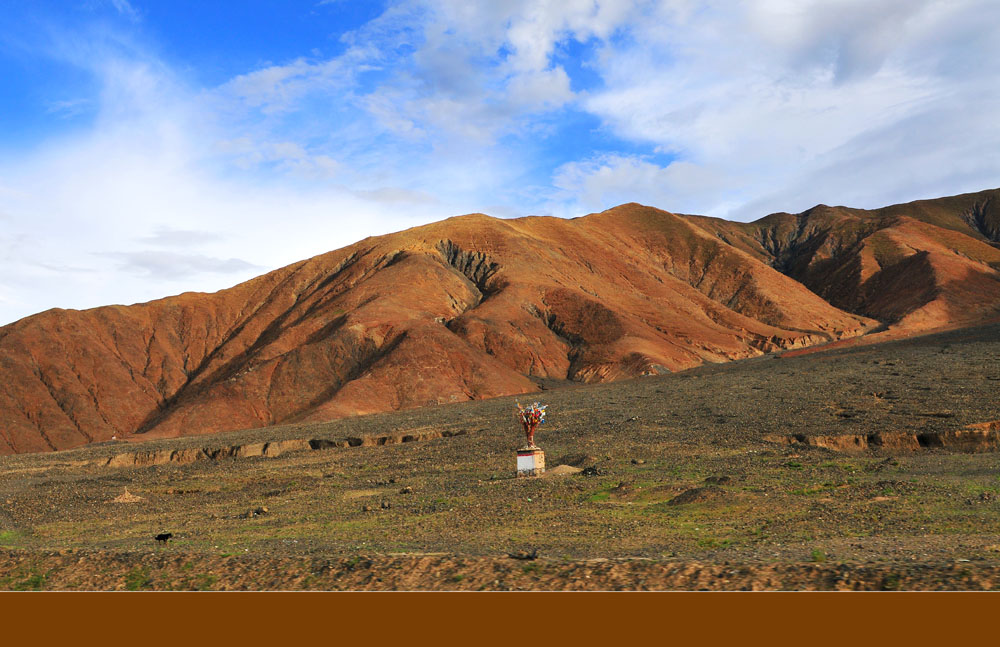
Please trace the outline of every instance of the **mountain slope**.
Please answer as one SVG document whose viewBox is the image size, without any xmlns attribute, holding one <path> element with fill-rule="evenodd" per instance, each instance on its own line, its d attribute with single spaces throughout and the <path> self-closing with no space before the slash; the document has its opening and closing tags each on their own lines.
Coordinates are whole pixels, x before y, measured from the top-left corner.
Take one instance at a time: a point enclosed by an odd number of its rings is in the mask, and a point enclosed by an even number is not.
<svg viewBox="0 0 1000 647">
<path fill-rule="evenodd" d="M 971 324 L 1000 317 L 1000 189 L 933 200 L 924 200 L 871 211 L 821 205 L 799 214 L 776 213 L 749 224 L 696 216 L 685 217 L 707 232 L 796 279 L 835 306 L 854 313 L 878 319 L 900 334 Z"/>
<path fill-rule="evenodd" d="M 143 304 L 78 311 L 51 310 L 0 328 L 0 453 L 55 450 L 118 437 L 148 438 L 208 433 L 287 422 L 306 421 L 538 390 L 541 380 L 601 381 L 681 369 L 862 334 L 878 322 L 839 310 L 770 266 L 753 250 L 734 247 L 684 217 L 630 203 L 602 213 L 572 220 L 533 217 L 502 221 L 476 213 L 372 239 L 295 264 L 216 294 L 186 294 Z"/>
</svg>

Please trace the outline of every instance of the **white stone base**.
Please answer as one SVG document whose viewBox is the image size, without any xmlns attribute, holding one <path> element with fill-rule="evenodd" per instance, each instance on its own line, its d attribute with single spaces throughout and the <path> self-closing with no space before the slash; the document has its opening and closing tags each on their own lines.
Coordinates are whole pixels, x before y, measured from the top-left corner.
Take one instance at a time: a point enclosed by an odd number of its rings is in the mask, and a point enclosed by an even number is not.
<svg viewBox="0 0 1000 647">
<path fill-rule="evenodd" d="M 536 447 L 525 447 L 517 450 L 517 476 L 536 476 L 545 472 L 545 466 L 544 451 Z"/>
</svg>

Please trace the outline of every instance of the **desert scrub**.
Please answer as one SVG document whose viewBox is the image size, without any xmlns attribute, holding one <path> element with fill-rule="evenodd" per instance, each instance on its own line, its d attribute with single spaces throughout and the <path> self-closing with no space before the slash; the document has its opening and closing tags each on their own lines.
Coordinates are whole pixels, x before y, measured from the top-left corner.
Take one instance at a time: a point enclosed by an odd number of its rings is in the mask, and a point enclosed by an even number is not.
<svg viewBox="0 0 1000 647">
<path fill-rule="evenodd" d="M 611 491 L 619 484 L 618 480 L 613 482 L 604 482 L 595 490 L 590 491 L 590 493 L 584 495 L 585 500 L 591 502 L 601 502 L 609 499 L 611 495 Z"/>
<path fill-rule="evenodd" d="M 901 579 L 899 574 L 895 573 L 891 573 L 886 575 L 882 583 L 882 589 L 886 591 L 894 591 L 899 589 Z"/>
<path fill-rule="evenodd" d="M 19 567 L 10 575 L 0 578 L 0 588 L 17 591 L 37 591 L 43 589 L 49 573 L 43 573 L 38 569 L 37 565 L 31 565 L 29 568 Z"/>
<path fill-rule="evenodd" d="M 34 590 L 43 590 L 47 575 L 34 570 L 33 570 L 29 576 L 24 580 L 15 584 L 14 589 L 19 591 Z"/>
<path fill-rule="evenodd" d="M 790 493 L 794 495 L 805 496 L 814 496 L 832 491 L 838 488 L 840 484 L 823 483 L 825 484 L 818 484 L 804 487 L 799 489 L 793 490 Z"/>
<path fill-rule="evenodd" d="M 202 591 L 211 590 L 213 586 L 218 579 L 216 575 L 203 573 L 198 575 L 195 579 L 191 587 L 193 590 Z"/>
<path fill-rule="evenodd" d="M 733 543 L 733 540 L 728 538 L 719 540 L 713 537 L 707 537 L 698 539 L 697 544 L 699 548 L 706 548 L 710 549 L 717 548 L 723 548 L 727 547 Z"/>
<path fill-rule="evenodd" d="M 137 591 L 152 588 L 152 581 L 150 578 L 148 568 L 139 567 L 135 567 L 124 576 L 125 586 L 128 591 Z"/>
<path fill-rule="evenodd" d="M 15 530 L 8 530 L 4 531 L 0 531 L 0 547 L 12 547 L 18 545 L 20 541 L 20 533 Z"/>
</svg>

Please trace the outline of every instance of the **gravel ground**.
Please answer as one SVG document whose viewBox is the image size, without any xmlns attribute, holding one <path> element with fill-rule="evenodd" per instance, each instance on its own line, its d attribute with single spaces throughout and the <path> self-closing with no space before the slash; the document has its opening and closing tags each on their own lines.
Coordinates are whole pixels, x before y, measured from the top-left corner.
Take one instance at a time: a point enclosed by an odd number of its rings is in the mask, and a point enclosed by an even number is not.
<svg viewBox="0 0 1000 647">
<path fill-rule="evenodd" d="M 843 453 L 774 439 L 797 434 L 828 436 L 909 431 L 930 435 L 1000 418 L 1000 325 L 871 346 L 837 349 L 792 357 L 771 356 L 605 385 L 550 384 L 539 400 L 549 405 L 549 422 L 535 434 L 551 472 L 542 478 L 514 478 L 514 449 L 524 442 L 514 423 L 512 397 L 336 421 L 145 443 L 107 443 L 71 451 L 0 458 L 0 588 L 445 589 L 992 589 L 1000 563 L 1000 456 L 985 445 L 972 453 L 930 449 Z M 164 464 L 117 468 L 104 465 L 114 456 L 158 452 Z M 302 441 L 276 457 L 252 456 L 265 443 Z M 182 454 L 200 459 L 185 465 L 168 459 Z M 565 474 L 550 473 L 561 464 L 584 470 Z M 158 532 L 174 535 L 166 544 L 153 541 Z M 508 557 L 538 551 L 536 561 Z"/>
</svg>

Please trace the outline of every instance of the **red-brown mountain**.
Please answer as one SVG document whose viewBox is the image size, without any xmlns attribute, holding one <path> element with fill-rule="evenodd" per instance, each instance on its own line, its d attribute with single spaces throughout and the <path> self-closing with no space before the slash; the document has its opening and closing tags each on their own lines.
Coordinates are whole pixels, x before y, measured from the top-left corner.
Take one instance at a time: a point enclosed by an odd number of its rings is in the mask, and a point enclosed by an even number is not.
<svg viewBox="0 0 1000 647">
<path fill-rule="evenodd" d="M 573 220 L 540 217 L 500 220 L 476 213 L 372 239 L 292 265 L 215 294 L 185 294 L 144 304 L 78 311 L 52 310 L 0 327 L 0 454 L 64 449 L 117 436 L 136 439 L 197 434 L 537 391 L 544 380 L 601 381 L 670 371 L 863 334 L 885 323 L 911 330 L 974 322 L 997 316 L 1000 302 L 998 190 L 871 211 L 818 207 L 799 215 L 777 214 L 747 224 L 674 214 L 633 203 Z"/>
<path fill-rule="evenodd" d="M 751 223 L 739 223 L 688 215 L 689 220 L 728 243 L 796 279 L 836 307 L 882 321 L 898 334 L 976 323 L 1000 316 L 1000 189 L 933 200 L 924 200 L 873 210 L 865 210 L 821 205 L 799 214 L 776 213 Z"/>
</svg>

